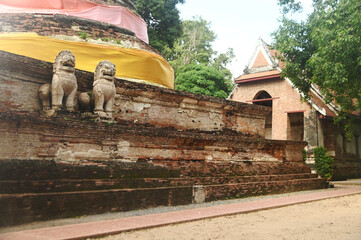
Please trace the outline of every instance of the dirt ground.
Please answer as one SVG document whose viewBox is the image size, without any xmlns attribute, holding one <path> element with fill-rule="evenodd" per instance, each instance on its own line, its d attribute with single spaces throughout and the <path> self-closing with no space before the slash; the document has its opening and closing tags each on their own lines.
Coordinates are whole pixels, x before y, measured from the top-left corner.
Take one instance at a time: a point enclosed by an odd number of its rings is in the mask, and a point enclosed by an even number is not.
<svg viewBox="0 0 361 240">
<path fill-rule="evenodd" d="M 101 238 L 102 240 L 141 239 L 147 240 L 152 239 L 162 240 L 183 239 L 189 240 L 230 239 L 262 240 L 277 239 L 338 240 L 361 240 L 361 194 L 356 195 L 336 198 L 303 204 L 251 213 L 204 220 L 149 229 L 123 233 L 118 235 Z"/>
</svg>

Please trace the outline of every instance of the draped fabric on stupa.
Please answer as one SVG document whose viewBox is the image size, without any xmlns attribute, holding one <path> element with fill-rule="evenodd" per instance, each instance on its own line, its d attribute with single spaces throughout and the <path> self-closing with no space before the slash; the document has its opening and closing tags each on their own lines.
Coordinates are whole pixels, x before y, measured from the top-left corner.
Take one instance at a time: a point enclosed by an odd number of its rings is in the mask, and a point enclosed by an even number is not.
<svg viewBox="0 0 361 240">
<path fill-rule="evenodd" d="M 39 1 L 19 0 L 0 0 L 0 13 L 31 13 L 54 14 L 61 14 L 78 17 L 99 21 L 116 25 L 134 32 L 137 37 L 147 43 L 148 43 L 147 25 L 144 20 L 126 8 L 121 6 L 113 6 L 101 5 L 85 0 L 43 0 Z"/>
<path fill-rule="evenodd" d="M 60 40 L 55 38 L 39 36 L 34 33 L 5 33 L 0 35 L 0 50 L 44 61 L 53 62 L 57 54 L 61 51 L 67 49 L 73 53 L 76 59 L 76 68 L 85 71 L 94 72 L 96 66 L 100 61 L 107 60 L 113 62 L 116 66 L 116 77 L 132 80 L 144 80 L 170 88 L 174 88 L 174 73 L 172 68 L 166 60 L 157 54 L 143 50 L 123 48 L 119 47 L 94 44 L 86 42 L 80 42 Z"/>
</svg>

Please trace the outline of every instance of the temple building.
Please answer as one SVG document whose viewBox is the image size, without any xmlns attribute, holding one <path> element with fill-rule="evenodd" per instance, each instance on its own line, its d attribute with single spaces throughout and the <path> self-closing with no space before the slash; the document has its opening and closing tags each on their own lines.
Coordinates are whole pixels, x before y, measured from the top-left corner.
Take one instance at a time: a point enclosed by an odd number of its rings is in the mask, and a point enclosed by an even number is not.
<svg viewBox="0 0 361 240">
<path fill-rule="evenodd" d="M 267 106 L 271 111 L 266 118 L 266 138 L 271 139 L 286 140 L 305 141 L 309 142 L 306 148 L 312 164 L 312 150 L 318 146 L 322 146 L 326 148 L 329 154 L 335 158 L 335 179 L 343 179 L 361 176 L 361 121 L 357 120 L 355 124 L 353 136 L 351 140 L 346 140 L 343 128 L 334 125 L 333 120 L 338 114 L 337 104 L 329 103 L 325 103 L 325 99 L 314 84 L 311 89 L 311 99 L 308 101 L 302 101 L 300 92 L 294 88 L 292 83 L 289 79 L 281 77 L 281 65 L 276 56 L 276 50 L 272 49 L 261 39 L 259 39 L 255 50 L 251 58 L 242 75 L 235 79 L 236 86 L 228 98 L 234 101 L 245 102 L 250 104 Z"/>
</svg>

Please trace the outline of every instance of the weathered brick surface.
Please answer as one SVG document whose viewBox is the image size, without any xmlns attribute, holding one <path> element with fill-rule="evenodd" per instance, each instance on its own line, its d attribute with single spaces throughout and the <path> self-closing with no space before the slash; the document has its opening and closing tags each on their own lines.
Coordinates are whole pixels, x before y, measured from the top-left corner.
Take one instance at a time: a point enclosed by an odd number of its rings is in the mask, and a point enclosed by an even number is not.
<svg viewBox="0 0 361 240">
<path fill-rule="evenodd" d="M 248 134 L 264 136 L 265 132 L 264 128 L 265 116 L 270 111 L 265 107 L 255 106 L 251 106 L 247 104 L 234 102 L 216 98 L 176 91 L 168 89 L 121 80 L 116 80 L 117 94 L 115 102 L 115 111 L 114 116 L 116 121 L 127 121 L 159 126 L 160 127 L 172 127 L 182 130 L 191 129 L 203 131 L 221 131 L 227 129 Z M 18 111 L 39 112 L 41 107 L 37 95 L 37 89 L 43 83 L 50 83 L 52 78 L 52 68 L 51 63 L 36 60 L 4 52 L 0 52 L 0 92 L 7 92 L 7 95 L 4 94 L 0 95 L 0 111 Z M 92 73 L 81 71 L 76 71 L 76 75 L 80 92 L 90 91 L 92 85 L 93 77 Z M 29 68 L 23 68 L 25 63 Z"/>
<path fill-rule="evenodd" d="M 298 162 L 291 166 L 290 163 L 271 166 L 267 163 L 259 164 L 258 168 L 247 168 L 239 164 L 222 164 L 222 167 L 213 163 L 203 164 L 203 168 L 211 177 L 205 176 L 201 168 L 186 161 L 176 161 L 178 165 L 170 166 L 168 162 L 163 162 L 164 167 L 159 167 L 160 161 L 153 165 L 151 161 L 131 164 L 116 161 L 96 162 L 89 161 L 87 165 L 78 163 L 71 164 L 52 161 L 24 160 L 0 160 L 1 177 L 0 212 L 3 217 L 0 226 L 19 224 L 31 221 L 77 216 L 104 212 L 123 211 L 147 207 L 189 204 L 192 200 L 192 186 L 197 185 L 204 185 L 208 201 L 227 198 L 252 196 L 262 194 L 277 193 L 325 187 L 325 181 L 310 173 L 308 168 L 303 168 Z M 190 171 L 199 177 L 178 177 L 182 174 L 186 175 Z M 303 170 L 301 174 L 288 174 L 293 171 L 299 172 Z M 256 171 L 268 168 L 274 169 L 270 171 Z"/>
<path fill-rule="evenodd" d="M 276 181 L 300 179 L 317 178 L 317 175 L 306 173 L 300 174 L 267 175 L 245 176 L 209 177 L 157 178 L 136 178 L 114 179 L 65 179 L 43 180 L 10 180 L 0 181 L 0 194 L 33 193 L 62 192 L 86 191 L 95 190 L 120 189 L 129 188 L 152 188 L 176 186 L 212 185 L 219 184 L 230 184 L 256 182 Z"/>
<path fill-rule="evenodd" d="M 302 161 L 302 154 L 303 142 L 291 142 L 266 140 L 255 136 L 242 134 L 235 131 L 201 132 L 195 130 L 181 131 L 171 128 L 162 128 L 129 122 L 118 122 L 114 124 L 98 123 L 81 119 L 77 113 L 60 113 L 55 117 L 42 116 L 37 113 L 11 112 L 2 112 L 0 116 L 1 135 L 0 159 L 25 159 L 50 160 L 54 159 L 60 161 L 115 160 L 137 161 L 142 160 L 179 160 L 217 162 L 236 161 L 261 162 Z M 294 153 L 289 153 L 295 149 L 299 149 Z M 291 154 L 293 158 L 287 159 Z"/>
<path fill-rule="evenodd" d="M 313 178 L 315 179 L 290 180 L 286 181 L 268 182 L 256 182 L 241 184 L 229 184 L 219 185 L 205 186 L 206 197 L 206 201 L 210 201 L 222 199 L 227 198 L 254 196 L 265 194 L 272 194 L 289 192 L 296 191 L 308 190 L 324 188 L 326 187 L 326 182 L 321 179 Z"/>
<path fill-rule="evenodd" d="M 91 0 L 91 2 L 97 3 L 102 5 L 119 6 L 123 6 L 133 10 L 135 10 L 133 4 L 128 0 Z"/>
<path fill-rule="evenodd" d="M 162 128 L 125 121 L 110 125 L 106 123 L 87 121 L 82 121 L 77 114 L 60 113 L 55 117 L 42 116 L 36 113 L 14 111 L 10 113 L 5 111 L 0 114 L 1 135 L 0 186 L 6 186 L 0 196 L 1 210 L 5 220 L 2 225 L 20 224 L 25 222 L 113 211 L 119 211 L 163 205 L 186 204 L 192 202 L 192 186 L 197 185 L 214 186 L 209 188 L 207 200 L 280 192 L 320 187 L 324 187 L 324 179 L 314 180 L 319 184 L 311 185 L 309 179 L 315 179 L 310 170 L 300 159 L 304 142 L 273 141 L 232 131 L 214 132 L 202 132 L 194 130 L 182 131 L 171 128 Z M 293 153 L 291 158 L 287 160 L 287 150 L 300 152 L 298 159 Z M 129 206 L 129 199 L 134 199 Z"/>
<path fill-rule="evenodd" d="M 265 55 L 261 52 L 259 52 L 252 66 L 250 66 L 251 69 L 254 68 L 266 67 L 270 65 L 269 64 L 264 56 Z"/>
<path fill-rule="evenodd" d="M 76 107 L 73 113 L 59 111 L 56 116 L 50 117 L 42 113 L 37 97 L 37 89 L 41 84 L 50 82 L 52 74 L 52 64 L 4 52 L 0 52 L 0 127 L 0 204 L 1 226 L 19 224 L 32 221 L 116 211 L 121 211 L 163 205 L 188 204 L 192 202 L 192 190 L 195 185 L 205 185 L 207 200 L 318 188 L 325 187 L 325 181 L 310 174 L 310 170 L 302 161 L 302 151 L 306 142 L 268 140 L 264 138 L 265 117 L 269 112 L 268 108 L 182 92 L 120 80 L 116 80 L 117 94 L 115 104 L 114 123 L 99 122 L 94 118 L 83 118 Z M 79 91 L 89 91 L 93 77 L 92 73 L 76 70 Z"/>
<path fill-rule="evenodd" d="M 288 118 L 287 111 L 305 111 L 304 114 L 306 117 L 310 114 L 311 110 L 310 104 L 301 101 L 299 93 L 296 89 L 292 88 L 291 84 L 288 83 L 287 80 L 281 79 L 275 79 L 271 81 L 259 81 L 247 83 L 243 83 L 240 88 L 239 86 L 233 95 L 232 100 L 236 101 L 245 102 L 254 99 L 257 94 L 261 91 L 267 91 L 270 96 L 277 99 L 273 100 L 272 113 L 272 139 L 278 139 L 287 140 L 287 133 L 289 121 Z"/>
<path fill-rule="evenodd" d="M 333 180 L 343 180 L 355 178 L 360 178 L 361 176 L 361 162 L 357 159 L 356 158 L 344 160 L 346 159 L 337 159 L 336 157 L 335 161 L 334 172 Z"/>
<path fill-rule="evenodd" d="M 67 163 L 58 163 L 54 161 L 22 160 L 1 160 L 0 163 L 0 180 L 19 181 L 46 180 L 50 179 L 55 180 L 69 179 L 70 180 L 84 179 L 86 180 L 95 179 L 99 180 L 104 179 L 110 179 L 161 178 L 208 178 L 221 178 L 225 177 L 229 178 L 254 179 L 254 177 L 265 176 L 272 177 L 282 175 L 310 174 L 309 168 L 301 163 L 271 163 L 267 162 L 259 163 L 246 162 L 226 163 L 219 163 L 215 162 L 176 160 L 177 161 L 161 160 L 153 160 L 132 162 L 110 161 L 90 161 Z"/>
<path fill-rule="evenodd" d="M 2 217 L 0 221 L 0 226 L 6 226 L 41 220 L 80 216 L 87 214 L 94 214 L 106 212 L 125 211 L 142 208 L 153 207 L 163 205 L 163 206 L 189 204 L 192 202 L 192 187 L 161 187 L 163 188 L 114 190 L 53 193 L 33 193 L 18 195 L 7 194 L 5 195 L 0 195 L 0 204 L 7 207 L 0 209 L 0 213 Z M 206 194 L 206 201 L 219 200 L 219 199 L 243 197 L 274 193 L 281 193 L 293 191 L 316 189 L 322 188 L 326 186 L 325 182 L 321 179 L 291 180 L 234 184 L 211 185 L 205 186 Z"/>
<path fill-rule="evenodd" d="M 87 38 L 86 40 L 93 39 L 99 39 L 108 42 L 112 41 L 128 48 L 137 48 L 157 53 L 159 54 L 159 52 L 141 40 L 134 36 L 134 33 L 126 29 L 110 24 L 92 20 L 69 16 L 55 14 L 55 15 L 24 13 L 0 13 L 0 32 L 34 32 L 42 36 L 55 36 L 59 35 L 68 36 L 75 36 L 80 37 L 86 34 Z"/>
<path fill-rule="evenodd" d="M 0 226 L 7 226 L 35 221 L 78 216 L 108 212 L 127 211 L 142 208 L 161 206 L 190 204 L 192 199 L 192 187 L 170 187 L 168 188 L 136 189 L 112 190 L 74 192 L 58 193 L 34 193 L 18 195 L 4 194 L 0 196 L 0 216 Z"/>
<path fill-rule="evenodd" d="M 266 91 L 270 94 L 272 98 L 277 98 L 272 101 L 272 139 L 288 139 L 290 130 L 290 121 L 287 111 L 303 111 L 304 117 L 303 129 L 304 135 L 304 139 L 308 142 L 307 151 L 309 155 L 313 155 L 313 149 L 318 146 L 322 146 L 326 148 L 329 155 L 335 157 L 334 180 L 344 180 L 348 178 L 357 178 L 361 177 L 361 155 L 356 153 L 356 149 L 352 152 L 352 148 L 357 148 L 361 149 L 361 145 L 355 143 L 355 138 L 359 138 L 361 125 L 355 120 L 353 142 L 348 142 L 344 137 L 344 131 L 342 126 L 335 126 L 333 118 L 328 116 L 335 116 L 335 113 L 325 106 L 321 99 L 311 92 L 312 100 L 314 104 L 313 106 L 308 102 L 302 102 L 298 91 L 291 86 L 287 79 L 274 79 L 257 81 L 246 83 L 241 83 L 233 95 L 232 100 L 243 102 L 253 100 L 260 91 Z M 315 106 L 325 111 L 328 117 L 323 117 L 315 110 Z M 344 145 L 348 145 L 351 149 L 346 149 Z M 296 151 L 287 151 L 291 154 Z M 287 156 L 288 160 L 293 156 Z"/>
</svg>

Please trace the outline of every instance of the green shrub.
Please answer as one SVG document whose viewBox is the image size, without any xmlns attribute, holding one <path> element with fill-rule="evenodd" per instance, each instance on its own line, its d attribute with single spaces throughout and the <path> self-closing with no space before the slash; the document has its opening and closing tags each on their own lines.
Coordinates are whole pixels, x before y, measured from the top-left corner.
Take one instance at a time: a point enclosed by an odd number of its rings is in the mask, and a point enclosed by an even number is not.
<svg viewBox="0 0 361 240">
<path fill-rule="evenodd" d="M 315 163 L 316 169 L 319 175 L 327 180 L 331 180 L 333 175 L 334 159 L 326 153 L 326 149 L 322 147 L 318 147 L 314 149 Z"/>
<path fill-rule="evenodd" d="M 303 149 L 302 154 L 304 164 L 305 162 L 306 164 L 307 153 L 305 149 Z"/>
<path fill-rule="evenodd" d="M 81 39 L 82 38 L 84 40 L 88 39 L 89 37 L 85 32 L 81 31 L 78 32 L 78 33 Z"/>
</svg>

